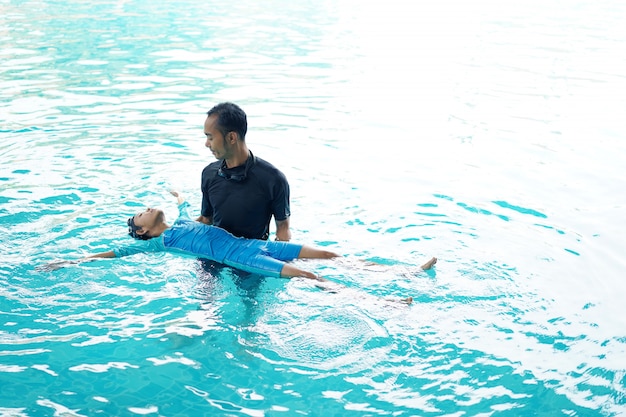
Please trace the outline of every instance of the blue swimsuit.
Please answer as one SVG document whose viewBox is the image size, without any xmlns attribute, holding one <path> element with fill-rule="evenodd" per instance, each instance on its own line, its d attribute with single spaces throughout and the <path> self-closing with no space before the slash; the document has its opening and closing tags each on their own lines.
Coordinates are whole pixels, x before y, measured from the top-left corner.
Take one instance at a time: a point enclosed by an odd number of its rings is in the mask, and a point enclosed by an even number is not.
<svg viewBox="0 0 626 417">
<path fill-rule="evenodd" d="M 276 242 L 242 238 L 238 238 L 223 229 L 192 220 L 188 213 L 189 203 L 183 202 L 179 207 L 179 217 L 170 228 L 164 231 L 161 236 L 146 240 L 138 240 L 132 244 L 126 245 L 113 249 L 115 256 L 120 257 L 141 253 L 165 251 L 175 253 L 180 253 L 213 260 L 235 268 L 254 273 L 271 276 L 279 277 L 285 262 L 297 259 L 303 245 L 286 242 Z"/>
</svg>

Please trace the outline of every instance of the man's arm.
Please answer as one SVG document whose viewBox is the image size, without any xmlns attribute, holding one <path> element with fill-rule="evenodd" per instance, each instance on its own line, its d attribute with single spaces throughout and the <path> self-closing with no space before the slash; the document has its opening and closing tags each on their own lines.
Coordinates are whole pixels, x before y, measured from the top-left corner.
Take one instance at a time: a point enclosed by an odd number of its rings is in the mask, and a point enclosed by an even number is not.
<svg viewBox="0 0 626 417">
<path fill-rule="evenodd" d="M 213 211 L 209 202 L 209 196 L 208 191 L 209 183 L 208 179 L 211 175 L 209 173 L 210 169 L 210 165 L 206 166 L 202 172 L 201 181 L 201 188 L 202 196 L 201 209 L 200 211 L 201 215 L 195 220 L 208 225 L 213 225 Z M 206 213 L 209 212 L 212 214 L 205 216 L 201 213 Z"/>
<path fill-rule="evenodd" d="M 276 221 L 276 240 L 279 241 L 290 241 L 291 239 L 291 233 L 289 225 L 289 218 L 280 221 Z"/>
</svg>

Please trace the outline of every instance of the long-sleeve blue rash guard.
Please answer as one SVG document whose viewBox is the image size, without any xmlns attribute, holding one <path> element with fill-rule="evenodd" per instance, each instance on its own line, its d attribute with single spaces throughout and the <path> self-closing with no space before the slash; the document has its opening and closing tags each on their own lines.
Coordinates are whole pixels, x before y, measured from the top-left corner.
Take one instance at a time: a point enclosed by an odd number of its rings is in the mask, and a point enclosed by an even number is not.
<svg viewBox="0 0 626 417">
<path fill-rule="evenodd" d="M 146 240 L 137 240 L 131 244 L 121 246 L 113 249 L 116 257 L 130 256 L 138 253 L 157 252 L 163 251 L 188 255 L 213 260 L 241 270 L 264 275 L 279 277 L 284 263 L 297 258 L 303 246 L 287 242 L 276 242 L 250 239 L 238 238 L 223 229 L 192 220 L 188 214 L 189 202 L 184 202 L 178 206 L 179 216 L 171 227 L 165 230 L 160 236 Z"/>
</svg>

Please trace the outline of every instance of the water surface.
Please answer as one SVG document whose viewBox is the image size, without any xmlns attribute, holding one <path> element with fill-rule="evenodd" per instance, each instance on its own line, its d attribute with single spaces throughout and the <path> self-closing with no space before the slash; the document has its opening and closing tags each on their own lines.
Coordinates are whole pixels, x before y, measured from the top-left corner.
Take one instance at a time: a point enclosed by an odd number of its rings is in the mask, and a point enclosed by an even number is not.
<svg viewBox="0 0 626 417">
<path fill-rule="evenodd" d="M 618 2 L 484 2 L 469 6 L 449 1 L 418 4 L 394 1 L 379 5 L 351 1 L 321 2 L 218 3 L 121 1 L 76 2 L 0 1 L 0 252 L 0 415 L 406 415 L 518 415 L 617 416 L 626 413 L 626 352 L 624 188 L 626 57 L 625 6 Z M 300 280 L 288 281 L 210 269 L 197 260 L 161 255 L 96 262 L 45 274 L 34 267 L 53 260 L 78 257 L 126 241 L 124 219 L 145 206 L 162 206 L 171 219 L 177 213 L 167 187 L 182 189 L 198 213 L 200 172 L 213 158 L 203 144 L 204 113 L 216 102 L 237 101 L 249 113 L 249 148 L 284 171 L 291 183 L 293 240 L 387 263 L 389 270 L 363 270 L 347 264 L 311 263 L 307 266 L 349 287 L 349 291 L 329 295 Z M 432 274 L 406 274 L 400 266 L 417 264 L 434 255 L 441 259 Z M 413 306 L 397 308 L 379 298 L 414 296 Z"/>
</svg>

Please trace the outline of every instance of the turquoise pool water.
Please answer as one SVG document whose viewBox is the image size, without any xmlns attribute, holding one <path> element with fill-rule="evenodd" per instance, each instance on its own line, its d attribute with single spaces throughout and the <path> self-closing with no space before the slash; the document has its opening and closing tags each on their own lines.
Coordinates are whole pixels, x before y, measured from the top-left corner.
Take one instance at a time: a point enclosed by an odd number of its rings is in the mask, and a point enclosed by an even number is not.
<svg viewBox="0 0 626 417">
<path fill-rule="evenodd" d="M 0 1 L 0 416 L 89 416 L 93 415 L 226 416 L 620 416 L 626 414 L 625 195 L 626 25 L 626 7 L 618 1 L 544 2 L 384 2 L 255 2 L 39 1 Z M 292 185 L 293 241 L 322 245 L 354 257 L 375 258 L 391 266 L 386 270 L 364 270 L 348 264 L 313 262 L 308 266 L 351 289 L 335 295 L 319 291 L 300 279 L 290 281 L 211 270 L 197 260 L 164 255 L 95 262 L 44 274 L 35 267 L 50 261 L 81 256 L 127 240 L 124 219 L 147 205 L 163 207 L 171 219 L 177 212 L 167 187 L 180 188 L 198 212 L 200 171 L 213 158 L 204 146 L 203 115 L 217 101 L 239 102 L 249 115 L 249 148 L 285 171 Z M 431 274 L 403 274 L 401 265 L 418 264 L 432 255 L 441 259 Z M 414 296 L 411 307 L 389 306 L 380 297 Z"/>
</svg>

